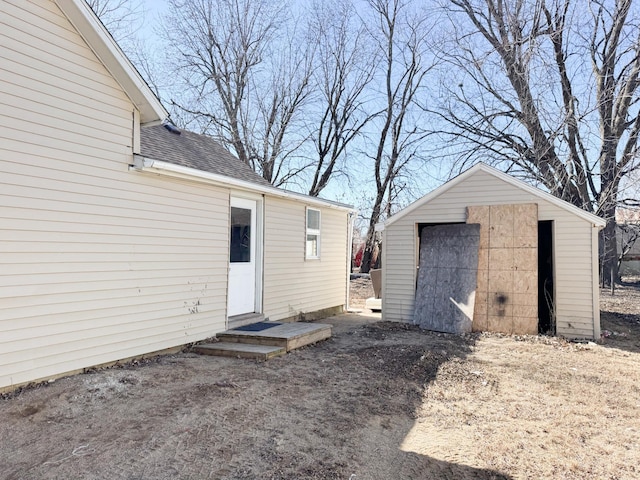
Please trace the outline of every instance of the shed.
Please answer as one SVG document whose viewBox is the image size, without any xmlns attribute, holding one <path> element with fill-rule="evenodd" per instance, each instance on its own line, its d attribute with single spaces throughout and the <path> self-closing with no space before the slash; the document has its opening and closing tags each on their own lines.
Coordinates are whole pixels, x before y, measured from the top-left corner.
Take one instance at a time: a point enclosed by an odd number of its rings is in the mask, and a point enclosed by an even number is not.
<svg viewBox="0 0 640 480">
<path fill-rule="evenodd" d="M 162 126 L 168 114 L 84 0 L 25 0 L 0 3 L 0 111 L 0 372 L 0 391 L 105 364 L 169 349 L 211 337 L 225 329 L 267 317 L 272 320 L 294 320 L 340 311 L 346 303 L 351 207 L 273 187 L 209 137 Z"/>
<path fill-rule="evenodd" d="M 625 276 L 636 276 L 640 275 L 640 211 L 628 212 L 636 215 L 629 215 L 621 221 L 617 219 L 617 224 L 616 233 L 618 245 L 618 251 L 621 256 L 619 271 L 620 275 Z"/>
<path fill-rule="evenodd" d="M 598 270 L 598 231 L 606 225 L 604 220 L 485 164 L 479 163 L 410 205 L 384 222 L 382 255 L 383 289 L 383 320 L 415 323 L 434 330 L 455 332 L 490 331 L 524 334 L 551 333 L 570 338 L 600 338 Z"/>
</svg>

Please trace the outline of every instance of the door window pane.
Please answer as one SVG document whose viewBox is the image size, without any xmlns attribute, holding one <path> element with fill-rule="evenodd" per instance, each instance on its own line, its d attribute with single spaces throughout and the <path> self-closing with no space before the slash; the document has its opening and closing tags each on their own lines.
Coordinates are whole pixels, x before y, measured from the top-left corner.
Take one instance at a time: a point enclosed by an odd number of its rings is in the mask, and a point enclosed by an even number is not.
<svg viewBox="0 0 640 480">
<path fill-rule="evenodd" d="M 231 221 L 230 244 L 230 262 L 234 263 L 247 262 L 251 262 L 251 210 L 237 207 L 231 207 Z"/>
</svg>

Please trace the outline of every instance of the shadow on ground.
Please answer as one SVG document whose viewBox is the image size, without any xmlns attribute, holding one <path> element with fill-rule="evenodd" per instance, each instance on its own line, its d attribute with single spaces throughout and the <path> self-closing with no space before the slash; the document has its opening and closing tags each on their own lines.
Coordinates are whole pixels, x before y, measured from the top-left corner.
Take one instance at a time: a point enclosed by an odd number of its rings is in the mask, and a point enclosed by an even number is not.
<svg viewBox="0 0 640 480">
<path fill-rule="evenodd" d="M 359 463 L 362 470 L 352 472 L 354 480 L 359 478 L 472 479 L 507 479 L 512 478 L 497 471 L 467 466 L 455 450 L 449 454 L 463 461 L 450 461 L 401 449 L 418 418 L 418 413 L 424 400 L 425 389 L 436 377 L 442 365 L 447 362 L 460 363 L 471 351 L 477 337 L 473 335 L 462 336 L 429 332 L 412 325 L 392 322 L 372 322 L 370 317 L 364 325 L 346 331 L 343 335 L 317 348 L 330 351 L 346 347 L 352 349 L 349 355 L 338 354 L 334 356 L 336 364 L 345 363 L 336 370 L 346 372 L 345 380 L 354 375 L 367 378 L 367 382 L 353 386 L 352 395 L 345 396 L 337 393 L 348 387 L 336 376 L 336 391 L 331 395 L 332 413 L 327 421 L 333 431 L 347 430 L 360 439 L 352 455 L 361 458 L 363 450 L 377 452 L 380 462 L 371 470 L 363 457 Z M 336 472 L 335 478 L 343 478 L 350 471 Z M 469 373 L 460 370 L 454 373 L 462 377 Z"/>
</svg>

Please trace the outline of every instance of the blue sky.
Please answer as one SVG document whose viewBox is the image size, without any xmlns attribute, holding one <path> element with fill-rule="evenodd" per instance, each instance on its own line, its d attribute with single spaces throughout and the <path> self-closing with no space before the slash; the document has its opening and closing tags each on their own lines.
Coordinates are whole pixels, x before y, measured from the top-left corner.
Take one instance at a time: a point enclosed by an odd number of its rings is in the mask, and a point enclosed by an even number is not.
<svg viewBox="0 0 640 480">
<path fill-rule="evenodd" d="M 350 184 L 344 177 L 337 177 L 333 179 L 320 196 L 330 199 L 352 204 L 358 207 L 368 203 L 364 198 L 375 196 L 375 187 L 372 183 L 373 171 L 370 175 L 354 174 Z M 156 33 L 162 16 L 168 11 L 168 2 L 164 0 L 143 0 L 145 12 L 145 19 L 136 35 L 143 40 L 146 46 L 152 49 L 161 48 L 161 41 Z M 424 175 L 424 172 L 414 172 L 425 179 L 419 180 L 416 190 L 410 197 L 419 196 L 436 187 L 441 183 L 440 178 L 435 179 L 429 175 Z M 296 185 L 292 184 L 285 188 L 306 192 L 306 185 Z M 429 172 L 439 177 L 440 172 Z M 409 199 L 405 198 L 405 203 Z"/>
<path fill-rule="evenodd" d="M 146 20 L 142 27 L 142 33 L 146 38 L 155 37 L 154 29 L 158 22 L 160 17 L 166 12 L 168 6 L 166 0 L 144 0 L 144 6 L 146 13 Z"/>
</svg>

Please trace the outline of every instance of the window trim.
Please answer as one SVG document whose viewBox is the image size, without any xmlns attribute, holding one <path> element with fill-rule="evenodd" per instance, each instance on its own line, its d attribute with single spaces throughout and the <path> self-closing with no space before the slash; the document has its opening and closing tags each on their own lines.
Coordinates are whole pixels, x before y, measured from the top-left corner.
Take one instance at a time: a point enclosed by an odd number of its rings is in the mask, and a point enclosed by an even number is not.
<svg viewBox="0 0 640 480">
<path fill-rule="evenodd" d="M 321 245 L 321 229 L 322 225 L 321 220 L 322 214 L 320 209 L 313 208 L 307 206 L 305 212 L 305 254 L 305 260 L 316 260 L 320 259 Z M 314 229 L 309 227 L 309 211 L 313 211 L 318 213 L 318 228 Z M 315 235 L 316 237 L 316 255 L 310 255 L 308 248 L 308 236 Z"/>
</svg>

